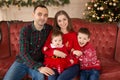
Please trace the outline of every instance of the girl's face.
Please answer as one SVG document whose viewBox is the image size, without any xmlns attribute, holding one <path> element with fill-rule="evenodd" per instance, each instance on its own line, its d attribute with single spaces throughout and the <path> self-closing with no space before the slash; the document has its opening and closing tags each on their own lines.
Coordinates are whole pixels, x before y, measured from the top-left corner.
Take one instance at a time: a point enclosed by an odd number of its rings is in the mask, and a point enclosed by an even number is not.
<svg viewBox="0 0 120 80">
<path fill-rule="evenodd" d="M 89 39 L 88 35 L 82 33 L 78 33 L 77 37 L 78 41 L 78 42 L 80 46 L 81 47 L 85 46 L 87 43 L 88 42 L 90 41 L 90 37 Z"/>
<path fill-rule="evenodd" d="M 62 44 L 62 36 L 60 34 L 59 36 L 53 37 L 52 40 L 52 44 L 57 47 L 60 47 Z"/>
<path fill-rule="evenodd" d="M 65 29 L 66 31 L 68 24 L 68 18 L 64 15 L 59 15 L 57 19 L 57 22 L 59 26 L 61 29 L 61 30 Z"/>
</svg>

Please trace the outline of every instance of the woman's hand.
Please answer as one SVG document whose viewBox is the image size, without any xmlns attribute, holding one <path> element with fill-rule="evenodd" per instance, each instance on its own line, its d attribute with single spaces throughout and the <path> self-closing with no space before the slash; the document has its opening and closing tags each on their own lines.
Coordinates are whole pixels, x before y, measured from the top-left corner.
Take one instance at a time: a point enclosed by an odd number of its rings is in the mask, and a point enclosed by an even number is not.
<svg viewBox="0 0 120 80">
<path fill-rule="evenodd" d="M 73 54 L 79 57 L 80 56 L 83 54 L 80 50 L 75 50 L 74 49 Z"/>
<path fill-rule="evenodd" d="M 67 55 L 63 52 L 58 50 L 54 50 L 53 54 L 57 57 L 65 58 Z"/>
<path fill-rule="evenodd" d="M 55 74 L 53 70 L 51 68 L 45 67 L 41 67 L 37 69 L 39 70 L 38 71 L 43 74 L 47 76 Z"/>
</svg>

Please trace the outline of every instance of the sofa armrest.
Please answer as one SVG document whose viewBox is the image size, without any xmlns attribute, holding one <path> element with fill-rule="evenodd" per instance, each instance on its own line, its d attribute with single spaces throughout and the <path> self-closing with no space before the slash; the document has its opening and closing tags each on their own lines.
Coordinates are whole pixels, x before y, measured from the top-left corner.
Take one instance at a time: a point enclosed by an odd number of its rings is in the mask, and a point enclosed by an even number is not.
<svg viewBox="0 0 120 80">
<path fill-rule="evenodd" d="M 120 62 L 120 25 L 118 28 L 118 33 L 117 38 L 116 47 L 115 60 L 119 62 Z"/>
</svg>

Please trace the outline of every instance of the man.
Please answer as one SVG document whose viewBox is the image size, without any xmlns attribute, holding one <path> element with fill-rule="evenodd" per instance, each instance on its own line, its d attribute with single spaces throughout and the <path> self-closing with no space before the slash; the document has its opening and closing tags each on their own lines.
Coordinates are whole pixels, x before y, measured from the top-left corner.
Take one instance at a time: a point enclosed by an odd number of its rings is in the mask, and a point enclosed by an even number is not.
<svg viewBox="0 0 120 80">
<path fill-rule="evenodd" d="M 44 59 L 44 55 L 42 53 L 42 48 L 48 36 L 48 35 L 52 28 L 50 25 L 46 24 L 48 17 L 48 10 L 45 6 L 41 5 L 39 5 L 35 7 L 33 13 L 34 20 L 32 24 L 29 25 L 22 28 L 20 34 L 20 53 L 17 57 L 15 61 L 10 68 L 6 74 L 3 80 L 20 80 L 27 74 L 29 74 L 32 78 L 34 80 L 44 80 L 44 75 L 49 76 L 49 75 L 53 75 L 54 73 L 55 72 L 51 69 L 47 67 L 44 67 L 43 63 Z"/>
</svg>

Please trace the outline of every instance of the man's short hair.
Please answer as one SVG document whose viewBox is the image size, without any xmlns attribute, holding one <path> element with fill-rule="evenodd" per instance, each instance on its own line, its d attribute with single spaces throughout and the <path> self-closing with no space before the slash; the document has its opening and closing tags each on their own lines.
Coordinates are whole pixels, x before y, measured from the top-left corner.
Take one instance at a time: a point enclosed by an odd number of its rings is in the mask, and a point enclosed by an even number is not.
<svg viewBox="0 0 120 80">
<path fill-rule="evenodd" d="M 78 33 L 82 33 L 88 35 L 89 38 L 91 34 L 90 32 L 87 28 L 83 28 L 83 27 L 79 29 L 78 32 Z"/>
<path fill-rule="evenodd" d="M 34 9 L 34 13 L 35 11 L 38 7 L 45 8 L 48 10 L 48 8 L 44 5 L 40 5 L 42 4 L 35 6 Z"/>
</svg>

